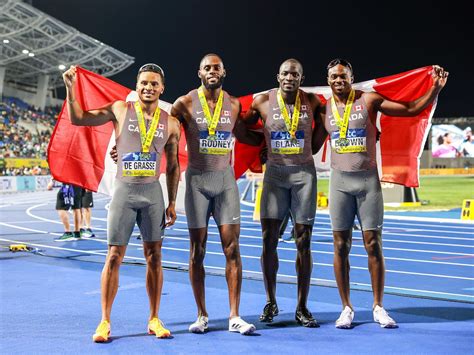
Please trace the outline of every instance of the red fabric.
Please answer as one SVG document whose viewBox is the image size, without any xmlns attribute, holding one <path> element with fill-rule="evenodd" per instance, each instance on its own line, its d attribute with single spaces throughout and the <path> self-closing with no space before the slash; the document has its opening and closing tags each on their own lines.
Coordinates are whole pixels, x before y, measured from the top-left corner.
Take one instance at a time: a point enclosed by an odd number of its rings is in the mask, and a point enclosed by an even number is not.
<svg viewBox="0 0 474 355">
<path fill-rule="evenodd" d="M 83 187 L 96 192 L 103 176 L 105 167 L 104 160 L 108 153 L 107 148 L 114 129 L 112 121 L 102 126 L 90 127 L 73 126 L 70 121 L 66 103 L 64 103 L 48 147 L 48 162 L 53 178 L 59 181 Z M 78 67 L 76 72 L 77 82 L 76 98 L 84 110 L 90 110 L 99 108 L 118 100 L 125 100 L 131 90 L 113 81 L 82 68 Z M 181 169 L 185 170 L 187 166 L 186 140 L 182 131 L 179 146 L 179 156 Z M 163 153 L 160 171 L 165 173 L 166 167 L 166 160 Z"/>
<path fill-rule="evenodd" d="M 104 159 L 109 142 L 114 129 L 112 122 L 96 127 L 87 127 L 73 126 L 70 121 L 66 103 L 64 103 L 48 147 L 48 162 L 53 178 L 59 181 L 74 184 L 96 192 L 104 172 Z M 77 72 L 76 99 L 84 110 L 96 109 L 118 100 L 124 100 L 129 93 L 129 89 L 99 75 L 78 67 Z"/>
<path fill-rule="evenodd" d="M 425 132 L 429 127 L 433 104 L 430 104 L 423 112 L 414 117 L 394 117 L 381 115 L 381 136 L 380 140 L 382 160 L 382 181 L 404 185 L 408 187 L 419 187 L 418 173 L 419 159 L 423 149 Z M 431 66 L 377 79 L 373 90 L 390 99 L 397 101 L 412 101 L 422 96 L 432 85 Z"/>
</svg>

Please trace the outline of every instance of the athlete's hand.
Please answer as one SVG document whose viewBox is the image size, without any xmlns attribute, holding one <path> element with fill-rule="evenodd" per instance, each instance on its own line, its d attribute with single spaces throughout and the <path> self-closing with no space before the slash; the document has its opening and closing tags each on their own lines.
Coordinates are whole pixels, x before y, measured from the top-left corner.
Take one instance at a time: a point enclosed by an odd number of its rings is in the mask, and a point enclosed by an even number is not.
<svg viewBox="0 0 474 355">
<path fill-rule="evenodd" d="M 116 162 L 117 164 L 118 158 L 118 154 L 116 145 L 114 145 L 109 153 L 111 157 L 115 164 Z"/>
<path fill-rule="evenodd" d="M 165 227 L 167 227 L 172 226 L 175 222 L 177 218 L 175 207 L 174 203 L 168 206 L 165 213 L 166 213 L 166 217 L 167 223 L 166 221 Z"/>
<path fill-rule="evenodd" d="M 76 81 L 76 66 L 70 66 L 70 68 L 66 71 L 63 74 L 63 79 L 67 89 L 72 89 Z"/>
<path fill-rule="evenodd" d="M 441 67 L 437 65 L 433 65 L 432 78 L 433 76 L 433 85 L 436 89 L 440 91 L 446 84 L 448 78 L 449 72 L 445 71 L 444 68 Z"/>
</svg>

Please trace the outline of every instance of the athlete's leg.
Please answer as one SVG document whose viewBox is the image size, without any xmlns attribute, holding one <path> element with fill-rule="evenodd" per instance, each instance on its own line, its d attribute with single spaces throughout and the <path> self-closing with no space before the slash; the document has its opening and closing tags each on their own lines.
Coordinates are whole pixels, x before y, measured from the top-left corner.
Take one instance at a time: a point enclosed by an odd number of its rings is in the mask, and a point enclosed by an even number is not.
<svg viewBox="0 0 474 355">
<path fill-rule="evenodd" d="M 114 300 L 118 289 L 119 279 L 119 269 L 126 251 L 127 245 L 109 245 L 108 252 L 101 276 L 101 295 L 102 317 L 102 321 L 106 320 L 110 322 L 110 318 L 112 306 Z"/>
<path fill-rule="evenodd" d="M 261 264 L 266 294 L 266 298 L 267 302 L 276 303 L 276 282 L 279 265 L 277 249 L 279 232 L 282 221 L 283 220 L 263 218 L 261 220 L 263 244 L 263 248 L 261 258 Z"/>
<path fill-rule="evenodd" d="M 382 246 L 381 231 L 377 230 L 366 230 L 368 231 L 363 231 L 364 245 L 368 255 L 368 266 L 371 278 L 374 300 L 373 306 L 380 305 L 378 306 L 383 307 L 383 299 L 385 275 L 385 264 L 383 254 Z"/>
<path fill-rule="evenodd" d="M 193 290 L 194 296 L 198 310 L 198 316 L 202 315 L 207 317 L 208 315 L 205 304 L 205 272 L 203 263 L 205 255 L 207 238 L 207 227 L 202 228 L 189 228 L 190 238 L 190 248 L 189 271 L 190 280 Z"/>
<path fill-rule="evenodd" d="M 352 309 L 353 307 L 350 300 L 350 278 L 349 274 L 350 272 L 349 255 L 352 243 L 352 229 L 344 231 L 333 231 L 334 255 L 334 272 L 343 309 L 348 306 Z"/>
<path fill-rule="evenodd" d="M 312 268 L 311 239 L 312 229 L 312 225 L 307 225 L 295 223 L 296 244 L 297 250 L 296 267 L 298 287 L 298 296 L 297 309 L 306 308 L 307 301 L 310 287 Z"/>
<path fill-rule="evenodd" d="M 155 317 L 158 317 L 162 292 L 163 283 L 162 260 L 161 251 L 162 245 L 162 241 L 155 242 L 143 242 L 144 250 L 144 255 L 147 263 L 146 272 L 146 284 L 150 305 L 150 314 L 149 321 Z"/>
<path fill-rule="evenodd" d="M 226 279 L 228 287 L 230 308 L 230 318 L 239 316 L 239 309 L 241 289 L 242 279 L 242 265 L 239 246 L 240 224 L 226 224 L 218 226 L 219 229 L 223 252 L 226 258 Z"/>
</svg>

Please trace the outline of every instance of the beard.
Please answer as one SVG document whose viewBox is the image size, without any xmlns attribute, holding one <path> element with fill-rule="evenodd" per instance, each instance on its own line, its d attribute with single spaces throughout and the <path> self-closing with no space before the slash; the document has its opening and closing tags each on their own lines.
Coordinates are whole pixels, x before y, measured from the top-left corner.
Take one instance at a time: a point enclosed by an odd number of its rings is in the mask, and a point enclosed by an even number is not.
<svg viewBox="0 0 474 355">
<path fill-rule="evenodd" d="M 220 76 L 218 81 L 210 85 L 208 81 L 203 81 L 202 83 L 207 90 L 213 90 L 219 88 L 223 86 L 224 78 L 224 76 Z"/>
</svg>

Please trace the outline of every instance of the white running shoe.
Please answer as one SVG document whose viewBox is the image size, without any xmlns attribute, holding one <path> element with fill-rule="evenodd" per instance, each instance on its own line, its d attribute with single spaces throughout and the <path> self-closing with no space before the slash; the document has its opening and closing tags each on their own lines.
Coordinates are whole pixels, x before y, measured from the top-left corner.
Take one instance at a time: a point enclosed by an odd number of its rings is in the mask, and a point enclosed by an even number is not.
<svg viewBox="0 0 474 355">
<path fill-rule="evenodd" d="M 189 331 L 193 333 L 203 333 L 208 330 L 208 317 L 200 315 L 201 316 L 198 316 L 197 320 L 189 326 Z"/>
<path fill-rule="evenodd" d="M 342 312 L 341 311 L 340 317 L 336 320 L 335 325 L 336 328 L 343 329 L 350 329 L 352 326 L 352 322 L 354 318 L 354 311 L 348 306 L 346 306 Z"/>
<path fill-rule="evenodd" d="M 234 317 L 230 319 L 229 320 L 229 331 L 232 332 L 240 332 L 240 334 L 244 335 L 248 335 L 253 333 L 256 329 L 256 327 L 252 324 L 250 324 L 245 321 L 240 317 Z"/>
<path fill-rule="evenodd" d="M 378 305 L 377 304 L 373 310 L 373 313 L 374 321 L 378 323 L 379 323 L 382 328 L 394 328 L 398 327 L 397 324 L 394 319 L 391 318 L 386 310 Z"/>
</svg>

